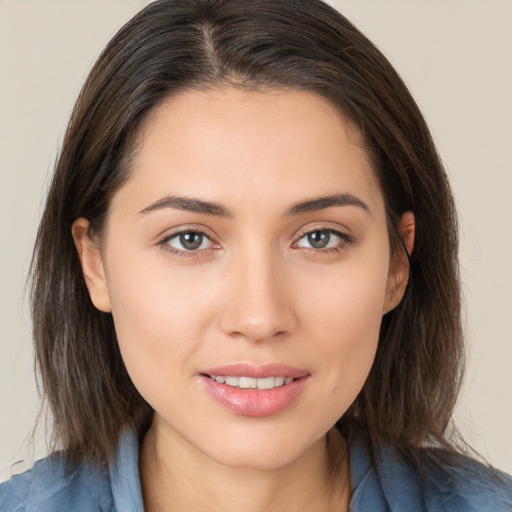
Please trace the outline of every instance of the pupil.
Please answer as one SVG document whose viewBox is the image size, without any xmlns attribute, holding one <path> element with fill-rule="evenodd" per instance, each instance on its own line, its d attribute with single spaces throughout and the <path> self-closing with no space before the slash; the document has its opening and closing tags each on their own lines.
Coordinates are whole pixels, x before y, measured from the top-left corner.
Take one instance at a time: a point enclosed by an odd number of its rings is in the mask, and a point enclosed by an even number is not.
<svg viewBox="0 0 512 512">
<path fill-rule="evenodd" d="M 180 242 L 183 247 L 187 250 L 194 250 L 198 249 L 201 245 L 203 240 L 203 235 L 200 233 L 189 232 L 185 233 L 180 233 Z"/>
<path fill-rule="evenodd" d="M 316 231 L 308 234 L 308 240 L 311 246 L 318 249 L 325 248 L 329 242 L 330 238 L 330 233 L 325 231 Z"/>
</svg>

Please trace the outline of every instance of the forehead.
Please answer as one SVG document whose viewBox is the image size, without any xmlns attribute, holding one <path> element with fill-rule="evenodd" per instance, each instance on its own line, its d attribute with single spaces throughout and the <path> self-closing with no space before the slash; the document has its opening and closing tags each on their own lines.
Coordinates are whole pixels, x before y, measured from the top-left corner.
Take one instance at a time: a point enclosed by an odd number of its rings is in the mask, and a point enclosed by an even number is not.
<svg viewBox="0 0 512 512">
<path fill-rule="evenodd" d="M 185 194 L 227 203 L 243 200 L 245 205 L 261 206 L 261 201 L 277 190 L 280 194 L 274 194 L 283 207 L 305 197 L 348 192 L 364 196 L 364 201 L 379 209 L 383 207 L 382 196 L 371 161 L 362 146 L 360 132 L 325 99 L 311 92 L 290 90 L 266 90 L 255 92 L 226 87 L 204 91 L 188 90 L 168 99 L 151 113 L 140 130 L 135 153 L 133 174 L 116 196 L 128 197 L 142 208 L 149 202 L 166 193 Z"/>
</svg>

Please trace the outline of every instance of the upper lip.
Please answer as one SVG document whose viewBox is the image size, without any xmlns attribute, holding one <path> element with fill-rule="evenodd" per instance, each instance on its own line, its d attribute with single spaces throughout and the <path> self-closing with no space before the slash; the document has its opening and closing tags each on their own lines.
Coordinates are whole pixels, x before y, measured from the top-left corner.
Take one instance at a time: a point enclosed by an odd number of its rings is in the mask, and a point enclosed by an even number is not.
<svg viewBox="0 0 512 512">
<path fill-rule="evenodd" d="M 233 376 L 257 378 L 264 378 L 276 376 L 283 377 L 291 377 L 295 379 L 309 375 L 309 372 L 289 365 L 277 363 L 258 364 L 244 363 L 237 363 L 220 366 L 213 368 L 209 368 L 201 371 L 200 374 L 212 376 Z"/>
</svg>

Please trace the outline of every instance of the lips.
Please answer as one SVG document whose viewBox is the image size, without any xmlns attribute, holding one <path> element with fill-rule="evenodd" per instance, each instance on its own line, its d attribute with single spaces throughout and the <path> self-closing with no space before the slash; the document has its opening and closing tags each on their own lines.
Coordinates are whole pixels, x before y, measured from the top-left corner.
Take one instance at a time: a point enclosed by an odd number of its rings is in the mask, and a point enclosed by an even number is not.
<svg viewBox="0 0 512 512">
<path fill-rule="evenodd" d="M 201 381 L 210 395 L 216 402 L 237 414 L 256 417 L 274 415 L 286 409 L 301 395 L 309 380 L 310 374 L 306 371 L 288 365 L 270 364 L 256 366 L 249 364 L 237 364 L 203 370 L 200 374 Z"/>
<path fill-rule="evenodd" d="M 262 378 L 256 378 L 244 376 L 240 377 L 236 376 L 214 376 L 212 375 L 209 377 L 219 383 L 228 385 L 232 387 L 237 387 L 243 389 L 271 389 L 291 383 L 294 379 L 291 377 L 277 376 L 273 376 Z"/>
</svg>

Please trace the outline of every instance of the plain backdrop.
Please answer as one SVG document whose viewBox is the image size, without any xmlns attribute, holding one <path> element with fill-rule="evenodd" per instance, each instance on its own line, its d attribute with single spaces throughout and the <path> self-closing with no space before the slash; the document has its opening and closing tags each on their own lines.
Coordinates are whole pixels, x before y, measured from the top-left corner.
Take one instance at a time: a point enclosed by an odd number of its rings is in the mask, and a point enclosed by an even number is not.
<svg viewBox="0 0 512 512">
<path fill-rule="evenodd" d="M 475 447 L 494 464 L 512 474 L 512 410 L 510 396 L 512 392 L 512 239 L 511 235 L 512 206 L 512 1 L 506 0 L 334 0 L 329 3 L 338 8 L 382 49 L 408 84 L 429 123 L 450 176 L 460 214 L 461 232 L 461 262 L 469 359 L 466 382 L 456 415 L 459 426 Z M 74 100 L 94 60 L 115 31 L 148 1 L 137 0 L 0 0 L 0 343 L 0 472 L 19 458 L 38 458 L 47 453 L 40 434 L 32 448 L 28 440 L 40 405 L 33 374 L 33 360 L 25 281 L 39 217 L 53 164 Z"/>
</svg>

